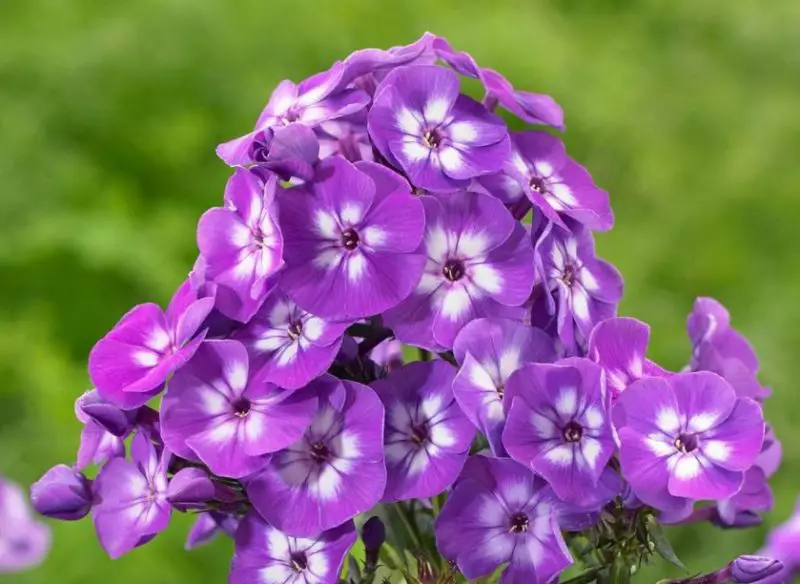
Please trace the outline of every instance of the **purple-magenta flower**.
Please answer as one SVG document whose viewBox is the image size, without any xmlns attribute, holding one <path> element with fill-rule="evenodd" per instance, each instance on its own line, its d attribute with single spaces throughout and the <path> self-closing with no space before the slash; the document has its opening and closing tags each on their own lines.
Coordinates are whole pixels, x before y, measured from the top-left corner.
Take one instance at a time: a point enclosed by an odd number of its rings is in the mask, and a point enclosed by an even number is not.
<svg viewBox="0 0 800 584">
<path fill-rule="evenodd" d="M 541 278 L 548 290 L 555 295 L 559 337 L 567 350 L 573 352 L 587 341 L 595 325 L 601 321 L 615 316 L 617 304 L 622 296 L 623 284 L 621 275 L 613 266 L 595 256 L 593 237 L 589 231 L 578 228 L 574 231 L 566 231 L 554 225 L 545 231 L 536 246 L 537 255 L 541 258 Z"/>
<path fill-rule="evenodd" d="M 755 584 L 761 582 L 772 582 L 770 577 L 782 571 L 784 567 L 780 561 L 769 557 L 753 555 L 743 555 L 730 562 L 723 572 L 729 579 L 725 582 L 731 581 L 734 584 Z"/>
<path fill-rule="evenodd" d="M 303 180 L 309 180 L 313 177 L 315 165 L 320 157 L 320 142 L 313 129 L 300 123 L 290 123 L 289 125 L 273 129 L 269 128 L 254 137 L 247 156 L 256 174 L 267 180 L 271 171 L 286 181 L 295 178 Z"/>
<path fill-rule="evenodd" d="M 546 479 L 560 499 L 574 502 L 588 499 L 596 488 L 599 478 L 615 449 L 610 420 L 605 410 L 600 367 L 585 359 L 570 359 L 553 364 L 527 364 L 510 376 L 507 386 L 512 402 L 503 436 L 503 443 L 510 456 Z"/>
<path fill-rule="evenodd" d="M 216 474 L 238 479 L 261 469 L 269 458 L 264 456 L 288 446 L 302 436 L 316 409 L 316 400 L 308 394 L 293 394 L 265 381 L 252 378 L 247 350 L 241 343 L 231 340 L 212 340 L 204 343 L 197 352 L 194 359 L 173 377 L 162 403 L 162 431 L 165 442 L 174 452 L 182 456 L 189 450 L 188 458 L 198 457 Z"/>
<path fill-rule="evenodd" d="M 297 85 L 288 80 L 282 81 L 275 90 L 259 118 L 253 131 L 241 137 L 217 146 L 217 155 L 230 166 L 238 166 L 258 163 L 258 157 L 253 155 L 258 151 L 258 144 L 271 129 L 297 122 L 312 127 L 324 122 L 352 114 L 364 108 L 369 102 L 369 96 L 364 92 L 356 88 L 344 89 L 346 68 L 343 63 L 337 62 L 327 71 L 316 74 Z"/>
<path fill-rule="evenodd" d="M 592 330 L 588 345 L 588 357 L 601 366 L 606 373 L 606 386 L 610 391 L 612 400 L 633 382 L 639 379 L 652 376 L 657 377 L 668 375 L 666 371 L 645 356 L 650 338 L 650 326 L 633 318 L 610 318 L 601 322 Z"/>
<path fill-rule="evenodd" d="M 566 228 L 561 216 L 569 217 L 590 230 L 605 231 L 611 229 L 614 219 L 607 193 L 596 186 L 586 169 L 567 156 L 563 141 L 549 133 L 537 131 L 511 133 L 512 151 L 501 172 L 480 179 L 480 183 L 490 192 L 505 202 L 512 203 L 526 197 L 550 220 Z"/>
<path fill-rule="evenodd" d="M 344 522 L 339 526 L 307 538 L 299 538 L 286 535 L 254 513 L 250 513 L 243 520 L 236 534 L 236 549 L 229 580 L 230 584 L 331 584 L 339 582 L 339 575 L 348 551 L 356 541 L 357 535 L 352 521 Z"/>
<path fill-rule="evenodd" d="M 506 455 L 501 438 L 511 400 L 506 393 L 506 384 L 511 374 L 525 364 L 537 362 L 553 362 L 556 358 L 553 341 L 545 332 L 508 319 L 490 318 L 473 320 L 460 331 L 454 342 L 453 351 L 460 367 L 453 384 L 453 393 L 459 405 L 471 422 L 486 436 L 493 453 L 498 456 Z"/>
<path fill-rule="evenodd" d="M 434 65 L 402 66 L 389 73 L 378 88 L 368 116 L 368 128 L 375 146 L 386 159 L 404 172 L 415 187 L 432 191 L 455 191 L 466 187 L 472 178 L 500 170 L 509 152 L 508 132 L 502 118 L 491 113 L 481 104 L 460 93 L 458 76 L 451 71 Z"/>
<path fill-rule="evenodd" d="M 104 465 L 94 483 L 95 504 L 92 509 L 92 516 L 99 540 L 105 551 L 113 558 L 117 558 L 152 538 L 167 527 L 170 519 L 171 509 L 167 499 L 168 480 L 167 475 L 171 454 L 167 449 L 159 453 L 146 435 L 140 432 L 134 436 L 131 446 L 131 461 L 116 457 Z"/>
<path fill-rule="evenodd" d="M 311 185 L 285 190 L 279 199 L 281 228 L 286 239 L 285 266 L 281 279 L 281 287 L 301 308 L 326 319 L 347 320 L 375 315 L 396 305 L 412 292 L 425 264 L 425 257 L 416 251 L 423 234 L 425 219 L 422 203 L 412 196 L 407 182 L 391 171 L 374 163 L 362 162 L 354 165 L 341 158 L 331 158 L 320 163 L 315 181 Z"/>
<path fill-rule="evenodd" d="M 438 549 L 445 558 L 455 562 L 465 577 L 470 580 L 489 575 L 502 565 L 508 563 L 500 578 L 500 584 L 520 584 L 532 582 L 549 582 L 571 563 L 572 559 L 558 527 L 552 493 L 544 481 L 513 460 L 473 456 L 467 461 L 462 475 L 444 505 L 435 523 L 435 532 Z"/>
<path fill-rule="evenodd" d="M 15 484 L 0 477 L 0 573 L 14 573 L 30 569 L 38 565 L 42 562 L 49 551 L 51 543 L 51 533 L 49 527 L 31 516 L 29 504 L 22 490 Z"/>
<path fill-rule="evenodd" d="M 324 373 L 333 362 L 341 347 L 344 332 L 350 323 L 325 320 L 302 309 L 281 291 L 276 289 L 247 324 L 231 336 L 245 345 L 250 356 L 251 376 L 287 389 L 298 389 Z"/>
<path fill-rule="evenodd" d="M 318 130 L 320 151 L 319 155 L 321 159 L 337 156 L 344 158 L 351 162 L 366 161 L 370 162 L 374 161 L 373 152 L 366 125 L 366 119 L 357 121 L 340 120 L 321 124 Z"/>
<path fill-rule="evenodd" d="M 701 297 L 697 299 L 687 320 L 687 328 L 693 347 L 693 354 L 690 368 L 694 371 L 711 371 L 721 376 L 733 386 L 739 396 L 762 399 L 768 396 L 770 392 L 760 384 L 757 378 L 759 367 L 759 361 L 749 341 L 740 333 L 730 326 L 730 316 L 724 306 L 714 299 Z"/>
<path fill-rule="evenodd" d="M 283 238 L 273 215 L 273 203 L 278 179 L 274 174 L 264 183 L 252 172 L 239 167 L 228 181 L 225 192 L 225 206 L 208 210 L 199 220 L 197 232 L 197 243 L 204 262 L 205 276 L 217 284 L 217 309 L 227 317 L 246 323 L 260 306 L 269 290 L 272 283 L 267 279 L 282 266 Z"/>
<path fill-rule="evenodd" d="M 319 398 L 319 407 L 311 424 L 301 439 L 287 448 L 273 455 L 268 465 L 260 472 L 246 481 L 247 494 L 255 509 L 270 523 L 287 534 L 299 537 L 311 537 L 336 526 L 371 508 L 383 495 L 386 485 L 386 472 L 383 453 L 384 409 L 380 400 L 372 389 L 354 382 L 338 380 L 330 376 L 323 376 L 309 385 L 307 390 Z"/>
<path fill-rule="evenodd" d="M 92 505 L 92 491 L 91 482 L 78 470 L 62 464 L 51 468 L 35 483 L 31 487 L 30 496 L 33 507 L 39 513 L 48 517 L 69 521 L 77 520 L 87 515 Z"/>
<path fill-rule="evenodd" d="M 92 464 L 100 465 L 112 458 L 124 456 L 125 452 L 124 438 L 128 435 L 119 436 L 112 433 L 97 421 L 85 413 L 82 408 L 83 403 L 101 400 L 95 389 L 84 393 L 76 400 L 74 408 L 76 418 L 83 424 L 76 464 L 77 469 L 83 469 Z"/>
<path fill-rule="evenodd" d="M 713 373 L 679 373 L 667 378 L 646 378 L 633 383 L 619 397 L 613 413 L 621 444 L 620 460 L 625 477 L 640 500 L 659 509 L 672 510 L 684 504 L 678 498 L 693 500 L 722 500 L 734 495 L 742 486 L 745 472 L 752 466 L 761 449 L 765 430 L 761 407 L 750 398 L 738 398 L 729 384 Z"/>
<path fill-rule="evenodd" d="M 463 192 L 438 198 L 430 196 L 421 197 L 425 207 L 427 221 L 425 237 L 420 249 L 428 258 L 425 270 L 413 294 L 402 303 L 384 315 L 385 324 L 393 328 L 399 341 L 435 350 L 451 348 L 459 331 L 474 318 L 497 316 L 522 316 L 522 306 L 530 295 L 534 280 L 533 253 L 529 239 L 523 227 L 516 222 L 501 202 L 486 194 Z"/>
<path fill-rule="evenodd" d="M 765 549 L 759 553 L 780 560 L 783 564 L 786 571 L 784 575 L 787 582 L 800 574 L 800 497 L 797 501 L 793 515 L 785 522 L 769 533 L 766 542 Z"/>
<path fill-rule="evenodd" d="M 476 431 L 454 399 L 452 387 L 455 371 L 451 364 L 441 361 L 412 363 L 400 368 L 384 379 L 376 382 L 372 386 L 382 400 L 386 411 L 385 434 L 385 452 L 387 468 L 387 487 L 381 501 L 390 502 L 401 500 L 430 498 L 439 494 L 454 483 L 462 469 Z"/>
<path fill-rule="evenodd" d="M 198 297 L 187 281 L 179 288 L 165 312 L 158 305 L 149 303 L 136 306 L 123 317 L 108 334 L 95 345 L 89 356 L 89 374 L 100 396 L 124 409 L 132 409 L 143 405 L 159 392 L 166 378 L 190 359 L 205 336 L 204 332 L 198 332 L 214 305 L 214 297 Z"/>
</svg>

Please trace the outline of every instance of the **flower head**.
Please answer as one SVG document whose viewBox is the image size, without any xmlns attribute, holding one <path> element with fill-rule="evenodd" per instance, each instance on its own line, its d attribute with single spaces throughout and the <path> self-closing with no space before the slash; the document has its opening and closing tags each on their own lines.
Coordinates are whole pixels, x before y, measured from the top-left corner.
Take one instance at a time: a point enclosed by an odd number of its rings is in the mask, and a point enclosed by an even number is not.
<svg viewBox="0 0 800 584">
<path fill-rule="evenodd" d="M 264 455 L 280 450 L 298 439 L 310 422 L 316 406 L 315 398 L 305 394 L 291 394 L 266 381 L 253 378 L 246 349 L 241 343 L 231 340 L 211 340 L 203 344 L 192 361 L 174 376 L 162 404 L 162 420 L 164 441 L 175 453 L 191 459 L 198 457 L 216 474 L 237 478 L 253 473 L 263 467 L 267 459 Z"/>
<path fill-rule="evenodd" d="M 523 310 L 521 306 L 530 295 L 534 277 L 532 248 L 524 228 L 515 221 L 501 202 L 485 194 L 464 192 L 439 198 L 428 196 L 422 197 L 427 220 L 425 236 L 419 250 L 427 255 L 427 265 L 414 293 L 398 306 L 384 314 L 385 323 L 392 328 L 400 341 L 432 349 L 451 348 L 459 331 L 474 318 L 496 316 L 520 316 Z"/>
<path fill-rule="evenodd" d="M 744 474 L 753 464 L 761 449 L 765 431 L 762 411 L 759 405 L 749 398 L 738 398 L 729 384 L 714 373 L 680 373 L 667 378 L 646 378 L 633 383 L 620 395 L 614 410 L 614 418 L 621 444 L 620 460 L 623 472 L 635 493 L 643 502 L 664 510 L 677 509 L 685 503 L 681 500 L 724 500 L 738 492 L 744 482 Z"/>
<path fill-rule="evenodd" d="M 490 574 L 503 564 L 508 563 L 500 579 L 501 584 L 515 584 L 525 582 L 548 582 L 570 564 L 572 560 L 559 530 L 551 494 L 544 481 L 513 460 L 472 456 L 467 462 L 461 477 L 452 491 L 435 522 L 437 547 L 444 557 L 457 563 L 459 569 L 469 581 Z"/>
<path fill-rule="evenodd" d="M 89 356 L 89 374 L 100 396 L 122 408 L 129 409 L 141 406 L 162 390 L 162 386 L 167 377 L 182 366 L 194 353 L 206 334 L 199 329 L 214 306 L 214 297 L 198 297 L 187 281 L 179 288 L 165 312 L 158 305 L 150 303 L 136 306 L 123 317 L 108 334 L 95 345 Z"/>
<path fill-rule="evenodd" d="M 100 543 L 111 558 L 118 558 L 135 547 L 151 539 L 166 528 L 170 519 L 171 509 L 167 499 L 168 480 L 166 475 L 172 454 L 167 449 L 159 453 L 146 434 L 139 432 L 134 436 L 131 446 L 131 461 L 116 457 L 104 465 L 94 483 L 95 504 L 92 509 L 92 516 Z"/>
<path fill-rule="evenodd" d="M 425 190 L 450 192 L 465 188 L 471 178 L 500 170 L 509 151 L 508 131 L 502 119 L 491 113 L 479 103 L 460 93 L 458 77 L 452 71 L 432 65 L 401 66 L 386 76 L 377 90 L 373 105 L 368 114 L 368 128 L 375 146 L 386 159 L 404 172 L 414 186 Z"/>
<path fill-rule="evenodd" d="M 323 376 L 310 384 L 306 390 L 319 398 L 319 405 L 311 424 L 299 440 L 273 456 L 264 469 L 246 481 L 247 494 L 254 507 L 270 523 L 287 534 L 299 537 L 311 537 L 336 526 L 371 508 L 383 495 L 386 485 L 386 473 L 383 450 L 384 410 L 380 400 L 373 390 L 357 383 L 338 380 L 330 376 Z"/>
<path fill-rule="evenodd" d="M 586 359 L 572 359 L 552 364 L 527 364 L 510 376 L 507 386 L 512 402 L 503 436 L 503 443 L 510 456 L 546 479 L 558 497 L 570 501 L 580 501 L 589 498 L 597 485 L 599 478 L 615 449 L 610 422 L 605 410 L 600 368 Z"/>
<path fill-rule="evenodd" d="M 217 285 L 217 309 L 227 317 L 246 323 L 257 310 L 272 286 L 268 278 L 282 266 L 283 238 L 273 215 L 273 201 L 278 178 L 273 174 L 265 183 L 252 172 L 239 167 L 228 181 L 225 193 L 225 206 L 208 210 L 199 220 L 197 232 L 197 243 L 204 262 L 205 276 Z"/>
<path fill-rule="evenodd" d="M 506 395 L 507 380 L 515 371 L 525 364 L 537 362 L 553 362 L 556 358 L 555 349 L 551 338 L 543 331 L 509 319 L 490 318 L 473 320 L 460 331 L 454 342 L 453 351 L 460 367 L 453 383 L 453 393 L 459 405 L 471 422 L 486 436 L 493 453 L 498 456 L 506 454 L 501 439 L 507 412 L 511 405 L 511 398 Z"/>
<path fill-rule="evenodd" d="M 286 238 L 286 266 L 281 278 L 281 288 L 303 309 L 329 320 L 348 320 L 375 315 L 397 304 L 410 294 L 419 278 L 425 262 L 424 256 L 415 252 L 422 237 L 425 219 L 422 203 L 410 195 L 410 187 L 401 177 L 374 163 L 362 162 L 354 165 L 341 158 L 331 158 L 320 163 L 316 180 L 311 185 L 287 190 L 279 197 L 281 226 Z"/>
<path fill-rule="evenodd" d="M 385 443 L 387 470 L 387 487 L 382 499 L 385 503 L 400 500 L 430 498 L 442 492 L 456 480 L 466 460 L 475 430 L 454 400 L 452 388 L 455 371 L 451 365 L 443 361 L 413 363 L 400 368 L 384 379 L 376 382 L 372 386 L 380 397 L 386 410 Z"/>
<path fill-rule="evenodd" d="M 353 521 L 347 521 L 334 528 L 307 538 L 294 537 L 286 535 L 255 513 L 250 513 L 243 520 L 236 534 L 236 550 L 232 565 L 230 584 L 324 584 L 337 582 L 345 557 L 357 538 Z"/>
</svg>

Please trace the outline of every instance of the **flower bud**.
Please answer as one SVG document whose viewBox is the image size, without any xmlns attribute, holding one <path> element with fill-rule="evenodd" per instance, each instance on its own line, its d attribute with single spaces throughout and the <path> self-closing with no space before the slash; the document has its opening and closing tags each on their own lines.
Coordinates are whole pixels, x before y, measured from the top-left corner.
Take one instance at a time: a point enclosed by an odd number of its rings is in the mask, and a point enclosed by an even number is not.
<svg viewBox="0 0 800 584">
<path fill-rule="evenodd" d="M 385 540 L 386 534 L 385 527 L 379 516 L 373 516 L 365 522 L 362 528 L 361 535 L 365 548 L 366 561 L 368 565 L 373 565 L 377 564 L 380 549 Z"/>
<path fill-rule="evenodd" d="M 771 576 L 782 570 L 783 566 L 781 562 L 777 560 L 763 556 L 749 555 L 743 555 L 732 561 L 728 566 L 731 581 L 737 584 L 748 584 L 761 582 Z"/>
<path fill-rule="evenodd" d="M 47 517 L 70 521 L 80 519 L 88 513 L 92 505 L 91 483 L 81 472 L 62 464 L 54 467 L 47 471 L 40 480 L 33 484 L 31 488 L 31 502 L 37 512 Z"/>
<path fill-rule="evenodd" d="M 167 490 L 167 500 L 177 509 L 182 510 L 204 508 L 209 500 L 214 500 L 216 491 L 214 484 L 204 470 L 194 467 L 188 467 L 177 472 L 170 481 Z"/>
</svg>

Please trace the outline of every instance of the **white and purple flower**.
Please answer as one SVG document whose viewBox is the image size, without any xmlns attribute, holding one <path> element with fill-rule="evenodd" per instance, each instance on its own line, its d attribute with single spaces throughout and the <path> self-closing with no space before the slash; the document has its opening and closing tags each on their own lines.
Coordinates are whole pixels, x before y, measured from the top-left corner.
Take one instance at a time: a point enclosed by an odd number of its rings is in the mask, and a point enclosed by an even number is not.
<svg viewBox="0 0 800 584">
<path fill-rule="evenodd" d="M 415 288 L 423 269 L 426 258 L 416 251 L 423 234 L 425 219 L 422 203 L 412 196 L 407 182 L 387 169 L 374 163 L 362 162 L 355 165 L 341 158 L 330 158 L 320 163 L 316 180 L 310 188 L 300 187 L 284 191 L 279 199 L 281 227 L 286 239 L 285 267 L 281 279 L 281 288 L 304 310 L 329 320 L 352 320 L 378 314 L 402 301 Z"/>
<path fill-rule="evenodd" d="M 162 404 L 162 432 L 165 443 L 177 454 L 185 458 L 202 460 L 215 474 L 236 478 L 243 477 L 261 469 L 268 460 L 268 455 L 293 443 L 301 436 L 310 422 L 316 408 L 316 400 L 313 396 L 285 391 L 270 383 L 252 377 L 247 351 L 241 343 L 233 340 L 211 340 L 204 343 L 196 354 L 194 359 L 173 377 Z"/>
<path fill-rule="evenodd" d="M 546 479 L 558 497 L 566 501 L 575 502 L 590 499 L 603 471 L 615 450 L 610 420 L 605 408 L 601 369 L 595 364 L 585 359 L 570 359 L 551 364 L 527 364 L 510 376 L 507 386 L 512 401 L 503 435 L 503 443 L 510 456 Z"/>
<path fill-rule="evenodd" d="M 387 468 L 387 487 L 381 501 L 390 502 L 401 500 L 430 498 L 439 494 L 454 483 L 464 465 L 476 431 L 454 400 L 452 387 L 455 371 L 451 364 L 441 361 L 412 363 L 396 370 L 386 378 L 375 382 L 372 386 L 382 400 L 386 411 L 385 434 L 385 452 Z"/>
<path fill-rule="evenodd" d="M 506 563 L 499 584 L 524 584 L 534 582 L 549 582 L 573 562 L 562 536 L 556 518 L 556 509 L 552 494 L 544 481 L 514 460 L 473 456 L 467 462 L 460 478 L 435 521 L 435 532 L 438 550 L 446 558 L 455 562 L 463 575 L 470 581 L 490 574 Z"/>
<path fill-rule="evenodd" d="M 451 71 L 434 65 L 401 66 L 388 74 L 377 89 L 373 105 L 368 114 L 368 129 L 375 146 L 386 159 L 401 169 L 415 187 L 431 191 L 452 192 L 466 187 L 472 178 L 500 170 L 509 152 L 508 131 L 502 118 L 491 113 L 481 104 L 460 93 L 458 76 Z"/>
<path fill-rule="evenodd" d="M 298 537 L 313 537 L 325 530 L 331 529 L 372 508 L 382 496 L 386 487 L 386 472 L 383 449 L 384 437 L 384 407 L 373 389 L 354 382 L 342 381 L 326 375 L 312 382 L 306 390 L 318 398 L 319 405 L 311 424 L 300 439 L 283 450 L 274 454 L 264 469 L 246 480 L 247 494 L 254 507 L 266 520 L 286 534 Z"/>
<path fill-rule="evenodd" d="M 761 450 L 765 432 L 763 414 L 759 404 L 748 398 L 738 398 L 732 387 L 715 373 L 679 373 L 667 378 L 647 378 L 634 382 L 620 396 L 614 409 L 614 421 L 620 437 L 620 461 L 624 475 L 637 497 L 649 505 L 667 511 L 675 510 L 685 506 L 685 500 L 721 500 L 731 497 L 742 487 L 745 472 L 752 467 Z"/>
<path fill-rule="evenodd" d="M 425 236 L 419 251 L 427 256 L 427 265 L 414 293 L 398 306 L 384 314 L 385 323 L 392 328 L 400 341 L 435 350 L 451 348 L 459 331 L 474 318 L 497 316 L 522 316 L 522 306 L 530 295 L 534 280 L 533 251 L 525 229 L 517 223 L 500 201 L 488 195 L 477 193 L 464 192 L 439 198 L 430 196 L 421 197 L 424 204 L 427 221 Z"/>
</svg>

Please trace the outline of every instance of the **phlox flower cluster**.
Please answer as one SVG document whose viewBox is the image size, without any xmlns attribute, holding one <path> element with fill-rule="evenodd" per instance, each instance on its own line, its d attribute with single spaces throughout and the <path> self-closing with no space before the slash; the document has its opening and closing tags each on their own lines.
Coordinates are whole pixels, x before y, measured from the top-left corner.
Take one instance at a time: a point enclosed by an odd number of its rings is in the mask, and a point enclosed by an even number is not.
<svg viewBox="0 0 800 584">
<path fill-rule="evenodd" d="M 285 80 L 277 86 L 251 132 L 217 147 L 218 156 L 233 169 L 219 206 L 204 212 L 197 228 L 198 260 L 165 309 L 150 303 L 134 307 L 96 344 L 88 359 L 93 389 L 76 400 L 76 415 L 84 427 L 75 464 L 53 468 L 33 487 L 34 503 L 43 514 L 70 521 L 91 514 L 100 543 L 114 559 L 153 539 L 178 511 L 198 516 L 186 545 L 192 548 L 223 532 L 237 541 L 229 580 L 235 584 L 337 583 L 359 527 L 370 514 L 390 519 L 399 511 L 415 536 L 431 534 L 441 577 L 476 579 L 499 573 L 502 584 L 550 582 L 574 563 L 589 561 L 576 542 L 592 542 L 598 580 L 620 561 L 630 573 L 656 547 L 647 531 L 639 546 L 604 536 L 609 521 L 637 535 L 661 522 L 711 521 L 723 527 L 751 525 L 773 504 L 767 478 L 777 469 L 781 446 L 764 421 L 761 403 L 770 393 L 757 381 L 758 362 L 747 340 L 731 326 L 727 311 L 713 299 L 699 298 L 687 320 L 691 348 L 684 371 L 669 371 L 647 357 L 650 327 L 635 319 L 616 316 L 624 285 L 618 271 L 595 252 L 594 233 L 610 230 L 614 220 L 608 196 L 564 149 L 562 109 L 550 97 L 516 89 L 507 79 L 428 33 L 409 46 L 361 50 L 298 84 Z M 362 532 L 367 552 L 359 582 L 373 576 L 384 529 L 369 521 Z M 475 98 L 461 91 L 465 77 L 483 88 Z"/>
</svg>

